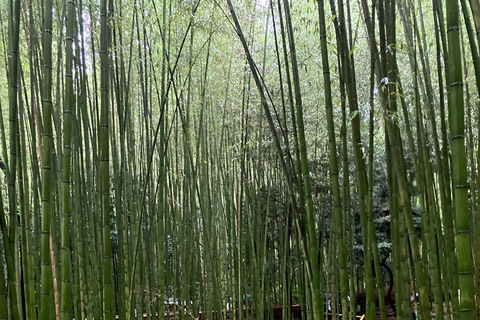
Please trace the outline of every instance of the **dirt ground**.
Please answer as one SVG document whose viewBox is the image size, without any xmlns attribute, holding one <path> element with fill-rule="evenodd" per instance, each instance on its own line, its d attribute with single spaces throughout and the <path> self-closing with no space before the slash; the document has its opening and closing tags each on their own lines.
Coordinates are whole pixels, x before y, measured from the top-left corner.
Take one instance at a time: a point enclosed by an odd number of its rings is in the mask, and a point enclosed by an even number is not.
<svg viewBox="0 0 480 320">
<path fill-rule="evenodd" d="M 393 309 L 392 309 L 390 305 L 386 305 L 386 312 L 387 318 L 388 320 L 392 320 L 396 319 L 395 313 Z M 378 309 L 377 310 L 377 319 L 380 319 L 380 313 Z"/>
</svg>

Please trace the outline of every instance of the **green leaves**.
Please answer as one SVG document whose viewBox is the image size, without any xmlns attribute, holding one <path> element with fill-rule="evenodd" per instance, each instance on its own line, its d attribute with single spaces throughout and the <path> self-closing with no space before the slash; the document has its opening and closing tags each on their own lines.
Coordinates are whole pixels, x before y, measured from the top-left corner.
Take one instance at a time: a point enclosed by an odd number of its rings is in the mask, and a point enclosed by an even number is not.
<svg viewBox="0 0 480 320">
<path fill-rule="evenodd" d="M 349 118 L 349 120 L 350 122 L 354 120 L 358 115 L 359 114 L 359 110 L 354 110 L 350 113 Z"/>
</svg>

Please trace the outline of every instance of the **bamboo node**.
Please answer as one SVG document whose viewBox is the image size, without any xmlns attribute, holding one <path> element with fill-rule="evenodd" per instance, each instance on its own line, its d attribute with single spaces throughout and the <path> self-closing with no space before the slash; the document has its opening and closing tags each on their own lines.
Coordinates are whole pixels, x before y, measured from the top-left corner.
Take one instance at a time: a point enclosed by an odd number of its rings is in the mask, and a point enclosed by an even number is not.
<svg viewBox="0 0 480 320">
<path fill-rule="evenodd" d="M 458 30 L 461 28 L 458 26 L 452 26 L 448 28 L 447 31 L 448 32 L 456 30 Z"/>
<path fill-rule="evenodd" d="M 53 134 L 49 133 L 42 133 L 43 134 L 40 136 L 45 137 L 53 138 Z"/>
<path fill-rule="evenodd" d="M 461 135 L 456 135 L 451 138 L 451 140 L 460 139 L 464 139 L 465 137 L 465 135 L 463 134 L 459 134 Z"/>
<path fill-rule="evenodd" d="M 450 87 L 461 86 L 463 86 L 463 82 L 454 82 L 450 84 Z"/>
<path fill-rule="evenodd" d="M 466 272 L 464 271 L 460 272 L 459 270 L 458 274 L 459 272 L 459 275 L 472 275 L 472 273 L 470 272 Z M 466 232 L 461 232 L 464 233 L 468 233 L 468 231 Z"/>
</svg>

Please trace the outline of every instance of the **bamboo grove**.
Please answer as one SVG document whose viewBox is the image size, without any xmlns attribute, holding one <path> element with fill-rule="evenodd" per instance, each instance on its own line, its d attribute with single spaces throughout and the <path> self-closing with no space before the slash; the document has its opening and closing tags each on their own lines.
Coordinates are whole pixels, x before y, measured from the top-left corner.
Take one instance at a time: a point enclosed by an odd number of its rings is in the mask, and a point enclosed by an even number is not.
<svg viewBox="0 0 480 320">
<path fill-rule="evenodd" d="M 334 0 L 326 1 L 262 0 L 250 1 L 228 0 L 0 0 L 0 231 L 0 319 L 131 319 L 139 317 L 193 319 L 276 319 L 274 306 L 281 307 L 281 319 L 356 319 L 357 314 L 369 319 L 480 319 L 480 55 L 480 2 L 476 0 Z"/>
</svg>

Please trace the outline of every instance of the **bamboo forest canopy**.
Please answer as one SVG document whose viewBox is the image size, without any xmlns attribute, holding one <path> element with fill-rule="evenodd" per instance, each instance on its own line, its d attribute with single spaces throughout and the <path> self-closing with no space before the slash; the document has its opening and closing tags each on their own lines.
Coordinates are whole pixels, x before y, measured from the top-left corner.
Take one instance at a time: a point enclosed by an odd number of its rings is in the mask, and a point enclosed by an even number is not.
<svg viewBox="0 0 480 320">
<path fill-rule="evenodd" d="M 479 147 L 480 41 L 480 2 L 476 0 L 248 0 L 0 0 L 0 231 L 0 319 L 132 319 L 136 317 L 196 319 L 339 319 L 353 319 L 365 315 L 365 319 L 480 319 L 480 151 Z"/>
</svg>

